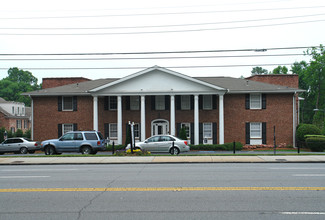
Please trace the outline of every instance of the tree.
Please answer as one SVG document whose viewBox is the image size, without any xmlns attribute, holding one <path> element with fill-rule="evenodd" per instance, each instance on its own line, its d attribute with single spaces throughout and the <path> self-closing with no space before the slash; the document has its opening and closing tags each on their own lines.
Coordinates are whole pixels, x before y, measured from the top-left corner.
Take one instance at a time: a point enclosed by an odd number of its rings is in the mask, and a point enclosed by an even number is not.
<svg viewBox="0 0 325 220">
<path fill-rule="evenodd" d="M 252 77 L 253 75 L 257 75 L 268 74 L 268 70 L 264 69 L 261 67 L 257 67 L 259 66 L 255 67 L 254 67 L 251 72 Z"/>
<path fill-rule="evenodd" d="M 8 71 L 8 76 L 0 81 L 0 97 L 1 97 L 8 101 L 14 101 L 21 102 L 25 103 L 26 106 L 30 106 L 31 102 L 30 98 L 28 97 L 22 96 L 21 93 L 37 90 L 38 90 L 42 87 L 36 83 L 38 82 L 38 81 L 36 77 L 35 77 L 28 71 L 21 70 L 15 67 L 16 68 L 10 68 Z"/>
<path fill-rule="evenodd" d="M 288 68 L 285 66 L 280 66 L 276 67 L 274 70 L 273 68 L 272 74 L 287 74 L 288 72 Z"/>
</svg>

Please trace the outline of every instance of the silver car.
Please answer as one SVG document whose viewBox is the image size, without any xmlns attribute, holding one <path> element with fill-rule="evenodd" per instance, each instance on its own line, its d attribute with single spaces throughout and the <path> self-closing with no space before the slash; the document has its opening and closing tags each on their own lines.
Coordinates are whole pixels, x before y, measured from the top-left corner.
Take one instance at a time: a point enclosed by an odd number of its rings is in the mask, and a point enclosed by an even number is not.
<svg viewBox="0 0 325 220">
<path fill-rule="evenodd" d="M 153 136 L 147 139 L 143 142 L 139 142 L 135 143 L 135 145 L 134 149 L 138 149 L 145 150 L 151 152 L 165 152 L 169 153 L 173 155 L 177 155 L 181 152 L 188 152 L 190 149 L 186 140 L 182 140 L 171 135 L 156 135 L 158 136 Z M 130 149 L 130 143 L 126 148 L 126 150 Z"/>
<path fill-rule="evenodd" d="M 0 154 L 9 153 L 20 153 L 22 154 L 33 153 L 37 150 L 40 150 L 40 146 L 38 142 L 32 141 L 26 138 L 21 137 L 18 137 L 14 138 L 9 138 L 4 141 L 0 144 Z"/>
</svg>

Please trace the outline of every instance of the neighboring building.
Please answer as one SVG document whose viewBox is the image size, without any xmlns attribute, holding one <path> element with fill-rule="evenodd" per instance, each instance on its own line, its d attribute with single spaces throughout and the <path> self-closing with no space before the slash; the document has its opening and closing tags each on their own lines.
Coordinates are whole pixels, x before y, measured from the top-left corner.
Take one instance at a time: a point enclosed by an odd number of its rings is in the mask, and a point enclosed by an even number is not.
<svg viewBox="0 0 325 220">
<path fill-rule="evenodd" d="M 31 128 L 31 108 L 29 107 L 25 107 L 24 103 L 9 101 L 7 101 L 2 98 L 0 98 L 0 127 L 4 127 L 7 130 L 13 132 L 13 133 L 17 131 L 17 129 L 21 129 L 24 133 L 25 132 Z"/>
<path fill-rule="evenodd" d="M 102 79 L 87 81 L 26 93 L 32 97 L 33 121 L 32 135 L 35 140 L 43 140 L 57 137 L 70 130 L 98 130 L 117 144 L 123 144 L 126 137 L 127 125 L 129 121 L 135 122 L 135 136 L 137 140 L 143 140 L 151 135 L 162 134 L 178 135 L 181 126 L 186 128 L 188 139 L 191 144 L 197 144 L 201 143 L 210 144 L 223 143 L 237 141 L 247 144 L 255 145 L 260 144 L 273 144 L 274 125 L 276 129 L 276 137 L 277 143 L 284 143 L 295 146 L 295 131 L 297 123 L 297 93 L 304 91 L 298 88 L 298 83 L 290 87 L 264 83 L 246 79 L 240 79 L 228 77 L 191 77 L 157 66 L 144 70 L 120 79 Z M 292 78 L 283 78 L 283 82 L 290 83 Z M 297 81 L 298 77 L 293 75 L 292 77 Z"/>
</svg>

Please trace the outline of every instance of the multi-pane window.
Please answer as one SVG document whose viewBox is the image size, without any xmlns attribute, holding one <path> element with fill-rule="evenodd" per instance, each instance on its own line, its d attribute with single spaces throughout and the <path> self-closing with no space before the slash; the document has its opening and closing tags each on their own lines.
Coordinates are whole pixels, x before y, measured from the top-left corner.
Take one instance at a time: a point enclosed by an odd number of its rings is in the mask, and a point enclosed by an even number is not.
<svg viewBox="0 0 325 220">
<path fill-rule="evenodd" d="M 262 123 L 250 123 L 250 137 L 253 138 L 262 138 Z"/>
<path fill-rule="evenodd" d="M 139 110 L 139 105 L 140 99 L 139 101 L 139 96 L 131 96 L 130 99 L 130 109 L 133 110 Z"/>
<path fill-rule="evenodd" d="M 110 96 L 109 99 L 109 110 L 117 110 L 117 96 Z"/>
<path fill-rule="evenodd" d="M 250 94 L 250 109 L 261 109 L 262 107 L 262 99 L 261 94 Z"/>
<path fill-rule="evenodd" d="M 62 128 L 63 134 L 67 133 L 68 132 L 73 131 L 73 124 L 62 124 Z"/>
<path fill-rule="evenodd" d="M 190 138 L 190 132 L 191 134 L 190 129 L 190 123 L 181 123 L 181 128 L 185 128 L 187 138 Z"/>
<path fill-rule="evenodd" d="M 203 123 L 203 137 L 206 138 L 212 138 L 212 123 Z"/>
<path fill-rule="evenodd" d="M 155 99 L 155 109 L 158 110 L 165 110 L 165 96 L 156 96 Z"/>
<path fill-rule="evenodd" d="M 73 97 L 62 97 L 62 105 L 63 103 L 62 109 L 68 111 L 72 111 L 73 109 Z"/>
<path fill-rule="evenodd" d="M 188 95 L 182 95 L 181 98 L 181 109 L 184 110 L 190 110 L 190 96 Z"/>
<path fill-rule="evenodd" d="M 203 109 L 207 110 L 211 110 L 212 108 L 212 95 L 203 95 Z"/>
<path fill-rule="evenodd" d="M 27 129 L 28 127 L 28 120 L 24 120 L 24 129 Z"/>
<path fill-rule="evenodd" d="M 15 107 L 12 107 L 12 113 L 14 116 L 15 112 Z"/>
<path fill-rule="evenodd" d="M 109 137 L 112 138 L 117 138 L 117 124 L 115 123 L 110 123 L 109 126 Z"/>
<path fill-rule="evenodd" d="M 22 127 L 22 120 L 18 120 L 16 121 L 17 125 L 17 127 L 16 125 L 17 129 L 21 129 Z"/>
<path fill-rule="evenodd" d="M 139 138 L 140 135 L 138 134 L 140 133 L 139 130 L 139 124 L 138 123 L 133 125 L 135 126 L 133 127 L 134 129 L 134 136 L 135 138 Z"/>
</svg>

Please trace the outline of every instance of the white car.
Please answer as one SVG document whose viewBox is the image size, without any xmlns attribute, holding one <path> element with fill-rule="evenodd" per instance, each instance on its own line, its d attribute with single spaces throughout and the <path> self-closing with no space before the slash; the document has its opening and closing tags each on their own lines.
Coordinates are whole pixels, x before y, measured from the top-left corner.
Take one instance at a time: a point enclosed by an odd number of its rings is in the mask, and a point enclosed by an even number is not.
<svg viewBox="0 0 325 220">
<path fill-rule="evenodd" d="M 26 138 L 21 137 L 17 137 L 15 138 L 9 138 L 0 144 L 0 154 L 9 153 L 19 153 L 24 154 L 29 153 L 33 154 L 36 150 L 40 150 L 40 145 L 38 142 L 32 141 Z"/>
<path fill-rule="evenodd" d="M 189 148 L 188 143 L 186 140 L 182 140 L 171 135 L 156 135 L 158 136 L 153 136 L 147 139 L 143 142 L 139 142 L 135 143 L 134 149 L 138 149 L 145 150 L 151 152 L 167 152 L 173 155 L 177 155 L 181 152 L 186 152 L 190 151 L 190 146 Z M 130 144 L 128 144 L 126 148 L 126 150 L 130 149 Z"/>
</svg>

